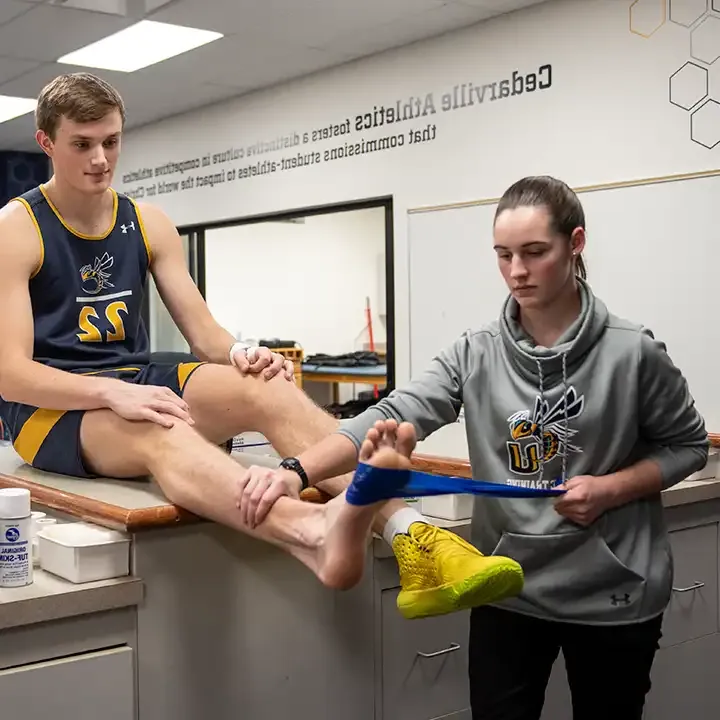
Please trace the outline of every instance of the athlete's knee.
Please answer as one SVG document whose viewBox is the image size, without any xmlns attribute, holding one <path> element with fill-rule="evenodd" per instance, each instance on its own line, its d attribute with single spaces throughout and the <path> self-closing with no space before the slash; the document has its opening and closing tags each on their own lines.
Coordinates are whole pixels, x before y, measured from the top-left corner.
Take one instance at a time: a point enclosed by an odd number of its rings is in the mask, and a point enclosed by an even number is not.
<svg viewBox="0 0 720 720">
<path fill-rule="evenodd" d="M 169 427 L 153 421 L 144 421 L 139 424 L 138 431 L 144 442 L 150 449 L 167 448 L 174 448 L 180 445 L 184 445 L 198 438 L 199 434 L 191 424 L 174 416 L 161 414 L 161 418 L 170 422 Z"/>
<path fill-rule="evenodd" d="M 295 383 L 289 380 L 281 373 L 280 373 L 267 380 L 263 373 L 245 374 L 237 372 L 235 382 L 243 401 L 246 406 L 250 406 L 254 411 L 259 413 L 272 408 L 275 400 L 281 402 L 291 393 L 302 392 Z"/>
<path fill-rule="evenodd" d="M 96 469 L 108 465 L 114 467 L 119 465 L 132 467 L 132 474 L 140 469 L 142 474 L 150 469 L 153 459 L 190 442 L 197 434 L 193 427 L 186 422 L 170 415 L 161 415 L 161 418 L 171 420 L 170 428 L 150 420 L 131 421 L 123 418 L 111 410 L 94 410 L 85 413 L 81 426 L 80 435 L 82 451 L 89 465 Z"/>
</svg>

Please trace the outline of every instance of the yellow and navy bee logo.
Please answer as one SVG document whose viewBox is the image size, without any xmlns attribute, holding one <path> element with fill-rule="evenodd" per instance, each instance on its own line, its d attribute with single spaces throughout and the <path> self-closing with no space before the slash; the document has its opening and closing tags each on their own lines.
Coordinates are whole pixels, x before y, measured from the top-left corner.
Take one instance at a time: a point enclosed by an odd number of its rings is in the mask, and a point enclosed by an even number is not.
<svg viewBox="0 0 720 720">
<path fill-rule="evenodd" d="M 582 452 L 581 448 L 569 443 L 569 439 L 576 434 L 577 430 L 569 427 L 565 429 L 565 420 L 572 421 L 582 414 L 584 407 L 584 396 L 578 395 L 574 387 L 569 387 L 557 403 L 550 409 L 547 401 L 543 401 L 537 395 L 532 412 L 524 409 L 507 418 L 511 439 L 507 443 L 510 472 L 523 475 L 530 475 L 539 472 L 541 453 L 545 464 L 556 458 L 564 456 L 571 452 Z"/>
<path fill-rule="evenodd" d="M 94 263 L 83 266 L 80 270 L 83 291 L 91 295 L 96 295 L 106 289 L 115 287 L 109 280 L 111 274 L 107 271 L 114 265 L 114 258 L 106 252 L 100 258 L 96 257 Z"/>
</svg>

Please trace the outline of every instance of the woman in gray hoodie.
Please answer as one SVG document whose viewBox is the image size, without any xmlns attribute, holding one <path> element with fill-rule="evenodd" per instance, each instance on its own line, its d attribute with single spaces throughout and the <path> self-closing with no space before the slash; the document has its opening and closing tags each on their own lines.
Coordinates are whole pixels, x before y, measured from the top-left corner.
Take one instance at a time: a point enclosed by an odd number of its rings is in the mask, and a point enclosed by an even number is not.
<svg viewBox="0 0 720 720">
<path fill-rule="evenodd" d="M 640 720 L 671 588 L 672 560 L 659 493 L 706 465 L 708 450 L 707 432 L 682 375 L 648 328 L 614 316 L 588 286 L 582 252 L 586 241 L 584 212 L 578 197 L 567 185 L 551 177 L 527 177 L 510 186 L 498 204 L 493 233 L 498 265 L 510 292 L 495 323 L 462 335 L 453 345 L 439 353 L 425 373 L 346 424 L 339 431 L 297 458 L 311 484 L 352 470 L 364 442 L 363 458 L 388 440 L 408 455 L 417 440 L 456 420 L 463 406 L 470 459 L 474 478 L 543 489 L 560 485 L 567 491 L 557 498 L 478 497 L 473 508 L 472 542 L 481 552 L 515 558 L 524 570 L 524 588 L 518 596 L 472 610 L 470 649 L 471 702 L 474 720 L 538 720 L 542 711 L 545 689 L 553 663 L 562 648 L 572 693 L 575 720 Z M 289 484 L 282 470 L 269 481 Z"/>
</svg>

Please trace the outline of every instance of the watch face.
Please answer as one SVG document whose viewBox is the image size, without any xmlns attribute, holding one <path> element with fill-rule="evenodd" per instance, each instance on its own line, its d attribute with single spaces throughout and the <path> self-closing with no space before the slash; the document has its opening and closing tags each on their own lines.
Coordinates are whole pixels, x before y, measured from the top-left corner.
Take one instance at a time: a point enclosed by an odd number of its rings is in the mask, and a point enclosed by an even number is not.
<svg viewBox="0 0 720 720">
<path fill-rule="evenodd" d="M 295 458 L 285 458 L 281 463 L 281 467 L 282 467 L 296 473 L 300 478 L 302 482 L 303 488 L 307 486 L 308 482 L 303 469 L 299 461 Z"/>
</svg>

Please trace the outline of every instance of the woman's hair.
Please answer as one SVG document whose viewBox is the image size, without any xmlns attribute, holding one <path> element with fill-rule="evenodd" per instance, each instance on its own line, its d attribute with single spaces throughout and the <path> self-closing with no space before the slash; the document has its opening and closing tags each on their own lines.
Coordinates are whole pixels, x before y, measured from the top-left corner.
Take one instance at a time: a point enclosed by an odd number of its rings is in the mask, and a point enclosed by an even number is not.
<svg viewBox="0 0 720 720">
<path fill-rule="evenodd" d="M 506 190 L 499 202 L 495 215 L 495 220 L 505 210 L 528 206 L 545 207 L 550 215 L 552 230 L 570 241 L 573 231 L 578 227 L 585 229 L 585 217 L 583 207 L 576 193 L 566 183 L 549 176 L 530 176 L 517 181 Z M 587 276 L 587 269 L 583 258 L 580 254 L 576 259 L 576 274 L 584 280 Z"/>
</svg>

